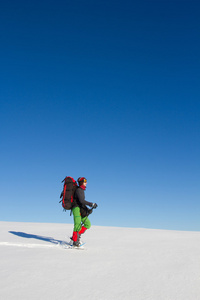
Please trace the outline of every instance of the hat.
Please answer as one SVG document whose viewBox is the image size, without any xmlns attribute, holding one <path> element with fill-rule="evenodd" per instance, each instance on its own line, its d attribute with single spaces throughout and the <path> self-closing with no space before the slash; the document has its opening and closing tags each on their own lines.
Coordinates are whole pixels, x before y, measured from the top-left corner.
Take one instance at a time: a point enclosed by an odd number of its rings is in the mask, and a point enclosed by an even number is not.
<svg viewBox="0 0 200 300">
<path fill-rule="evenodd" d="M 79 177 L 77 181 L 80 187 L 84 182 L 87 182 L 87 179 L 84 177 Z"/>
</svg>

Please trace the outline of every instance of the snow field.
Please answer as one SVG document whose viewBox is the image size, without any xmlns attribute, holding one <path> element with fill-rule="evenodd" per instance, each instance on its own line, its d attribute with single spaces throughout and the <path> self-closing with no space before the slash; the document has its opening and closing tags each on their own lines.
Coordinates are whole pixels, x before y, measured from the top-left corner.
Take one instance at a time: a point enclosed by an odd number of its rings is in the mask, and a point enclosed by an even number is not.
<svg viewBox="0 0 200 300">
<path fill-rule="evenodd" d="M 93 226 L 81 238 L 86 241 L 85 250 L 64 249 L 60 246 L 60 242 L 69 240 L 73 228 L 73 224 L 53 224 L 0 222 L 0 277 L 0 291 L 1 299 L 12 300 L 59 299 L 75 299 L 79 298 L 90 300 L 130 299 L 137 300 L 200 300 L 200 232 L 190 232 L 144 229 L 105 227 Z"/>
</svg>

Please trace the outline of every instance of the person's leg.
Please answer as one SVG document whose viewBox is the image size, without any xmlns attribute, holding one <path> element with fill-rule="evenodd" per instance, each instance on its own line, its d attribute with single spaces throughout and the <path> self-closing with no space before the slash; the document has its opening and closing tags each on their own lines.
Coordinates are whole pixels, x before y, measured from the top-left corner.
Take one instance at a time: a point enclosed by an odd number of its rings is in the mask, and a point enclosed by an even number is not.
<svg viewBox="0 0 200 300">
<path fill-rule="evenodd" d="M 81 230 L 77 233 L 79 233 L 79 235 L 83 234 L 85 231 L 91 227 L 91 223 L 88 217 L 83 218 L 81 219 L 82 223 L 83 224 Z"/>
<path fill-rule="evenodd" d="M 74 228 L 73 233 L 72 240 L 77 243 L 79 242 L 79 232 L 81 229 L 81 221 L 80 208 L 78 207 L 76 207 L 72 209 L 72 211 L 74 219 Z"/>
</svg>

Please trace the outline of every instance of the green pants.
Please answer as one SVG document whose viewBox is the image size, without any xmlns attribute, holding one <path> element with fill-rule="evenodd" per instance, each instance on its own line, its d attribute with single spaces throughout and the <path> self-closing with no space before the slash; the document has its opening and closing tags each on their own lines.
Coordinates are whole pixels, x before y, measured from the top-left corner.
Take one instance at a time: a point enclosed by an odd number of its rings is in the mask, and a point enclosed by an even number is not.
<svg viewBox="0 0 200 300">
<path fill-rule="evenodd" d="M 78 207 L 74 207 L 72 210 L 73 215 L 74 219 L 74 230 L 75 232 L 79 232 L 81 229 L 82 225 L 82 223 L 85 228 L 89 229 L 91 226 L 90 220 L 86 217 L 82 218 L 80 212 L 80 208 Z"/>
</svg>

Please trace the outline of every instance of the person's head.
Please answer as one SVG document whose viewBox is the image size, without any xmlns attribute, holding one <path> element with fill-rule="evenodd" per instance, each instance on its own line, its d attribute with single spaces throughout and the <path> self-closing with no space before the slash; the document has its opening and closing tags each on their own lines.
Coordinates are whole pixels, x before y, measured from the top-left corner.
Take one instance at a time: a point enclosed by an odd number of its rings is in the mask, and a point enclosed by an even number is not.
<svg viewBox="0 0 200 300">
<path fill-rule="evenodd" d="M 87 183 L 87 179 L 84 177 L 79 177 L 77 181 L 78 181 L 79 186 L 85 186 L 86 188 Z"/>
</svg>

